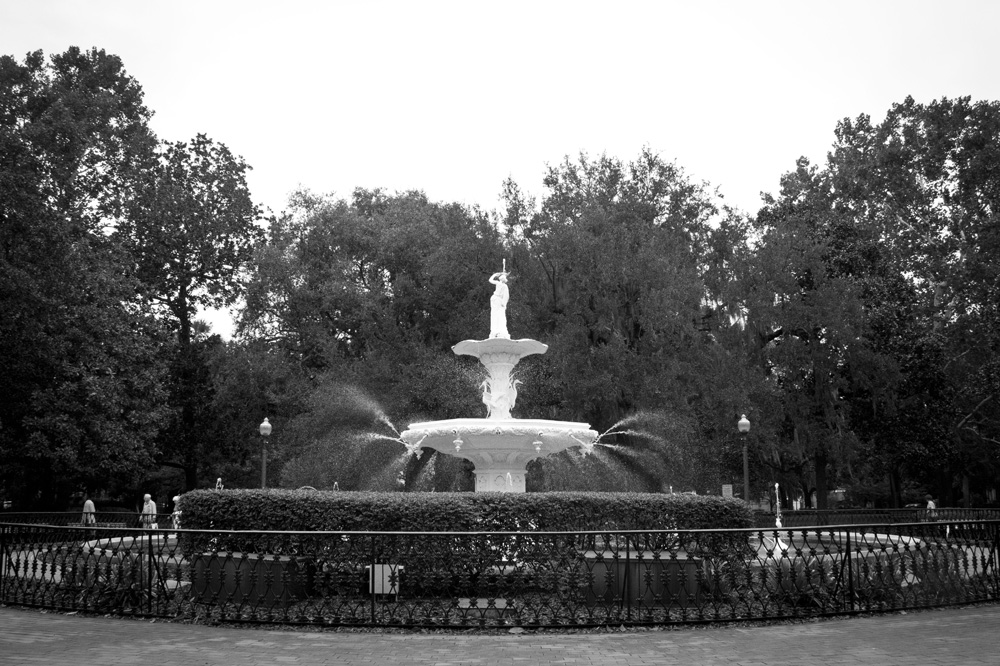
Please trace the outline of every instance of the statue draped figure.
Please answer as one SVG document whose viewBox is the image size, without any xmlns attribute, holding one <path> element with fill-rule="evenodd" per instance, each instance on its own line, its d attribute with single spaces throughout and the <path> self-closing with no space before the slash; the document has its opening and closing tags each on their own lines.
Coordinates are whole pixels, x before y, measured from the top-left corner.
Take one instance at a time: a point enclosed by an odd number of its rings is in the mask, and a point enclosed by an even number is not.
<svg viewBox="0 0 1000 666">
<path fill-rule="evenodd" d="M 490 328 L 490 338 L 502 338 L 511 339 L 507 329 L 506 310 L 509 297 L 509 289 L 507 285 L 507 272 L 499 272 L 493 274 L 488 281 L 495 285 L 495 290 L 490 300 L 491 309 Z"/>
</svg>

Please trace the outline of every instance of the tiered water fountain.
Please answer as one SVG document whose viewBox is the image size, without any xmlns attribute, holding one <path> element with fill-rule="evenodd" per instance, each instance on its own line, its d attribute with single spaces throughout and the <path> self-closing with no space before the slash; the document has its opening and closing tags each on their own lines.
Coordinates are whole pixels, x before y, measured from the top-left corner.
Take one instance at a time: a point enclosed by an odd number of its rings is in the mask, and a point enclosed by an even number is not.
<svg viewBox="0 0 1000 666">
<path fill-rule="evenodd" d="M 431 448 L 469 460 L 475 465 L 477 491 L 525 492 L 526 464 L 532 460 L 559 452 L 578 445 L 584 454 L 590 454 L 599 435 L 585 423 L 537 419 L 518 419 L 510 416 L 516 402 L 518 381 L 511 374 L 521 358 L 534 354 L 545 354 L 548 345 L 529 339 L 512 340 L 507 330 L 506 309 L 509 298 L 506 271 L 491 275 L 490 282 L 496 286 L 491 299 L 491 324 L 489 337 L 484 340 L 465 340 L 452 347 L 455 354 L 477 357 L 488 372 L 484 381 L 482 400 L 487 410 L 487 418 L 462 418 L 411 424 L 401 437 L 410 453 L 419 456 L 423 447 Z"/>
</svg>

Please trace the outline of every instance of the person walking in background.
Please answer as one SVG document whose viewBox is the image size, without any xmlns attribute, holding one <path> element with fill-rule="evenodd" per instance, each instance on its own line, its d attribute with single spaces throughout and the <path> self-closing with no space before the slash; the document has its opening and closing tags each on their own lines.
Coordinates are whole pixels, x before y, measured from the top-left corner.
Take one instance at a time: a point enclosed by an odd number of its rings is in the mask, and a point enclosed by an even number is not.
<svg viewBox="0 0 1000 666">
<path fill-rule="evenodd" d="M 931 495 L 928 494 L 924 497 L 927 503 L 926 508 L 926 516 L 927 520 L 934 520 L 936 517 L 936 503 Z"/>
<path fill-rule="evenodd" d="M 150 529 L 155 529 L 158 527 L 156 522 L 157 518 L 157 508 L 155 503 L 152 499 L 150 494 L 144 494 L 144 502 L 140 516 L 140 523 L 143 528 Z"/>
<path fill-rule="evenodd" d="M 82 516 L 82 525 L 93 526 L 96 522 L 96 513 L 95 506 L 89 495 L 85 493 L 84 496 L 85 501 L 84 502 Z"/>
<path fill-rule="evenodd" d="M 174 509 L 171 515 L 171 521 L 172 529 L 181 529 L 181 515 L 182 513 L 180 505 L 180 496 L 174 496 L 173 501 Z"/>
</svg>

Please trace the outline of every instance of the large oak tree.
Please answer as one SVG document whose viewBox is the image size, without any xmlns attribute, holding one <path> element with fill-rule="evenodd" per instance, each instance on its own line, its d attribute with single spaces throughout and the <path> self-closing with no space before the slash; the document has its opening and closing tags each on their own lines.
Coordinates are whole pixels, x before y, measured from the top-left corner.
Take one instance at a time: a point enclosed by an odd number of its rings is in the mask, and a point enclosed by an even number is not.
<svg viewBox="0 0 1000 666">
<path fill-rule="evenodd" d="M 102 51 L 73 49 L 46 59 L 41 52 L 30 53 L 22 63 L 9 56 L 0 57 L 0 301 L 5 305 L 0 324 L 0 366 L 4 367 L 4 387 L 0 408 L 0 458 L 4 459 L 2 484 L 15 501 L 44 506 L 62 503 L 71 491 L 132 483 L 148 469 L 154 456 L 154 440 L 162 415 L 162 374 L 157 355 L 161 339 L 157 324 L 146 312 L 126 256 L 107 233 L 122 213 L 122 202 L 135 175 L 148 163 L 154 143 L 140 85 L 126 73 L 119 59 Z"/>
<path fill-rule="evenodd" d="M 162 142 L 154 160 L 136 182 L 114 237 L 129 251 L 148 298 L 158 306 L 176 335 L 172 361 L 172 404 L 176 415 L 162 442 L 165 454 L 160 462 L 183 468 L 188 489 L 197 486 L 199 466 L 205 456 L 214 416 L 211 410 L 211 384 L 207 369 L 207 338 L 195 336 L 195 316 L 199 308 L 232 305 L 240 294 L 245 268 L 263 234 L 258 207 L 253 202 L 245 179 L 249 166 L 223 145 L 199 134 L 191 142 Z"/>
</svg>

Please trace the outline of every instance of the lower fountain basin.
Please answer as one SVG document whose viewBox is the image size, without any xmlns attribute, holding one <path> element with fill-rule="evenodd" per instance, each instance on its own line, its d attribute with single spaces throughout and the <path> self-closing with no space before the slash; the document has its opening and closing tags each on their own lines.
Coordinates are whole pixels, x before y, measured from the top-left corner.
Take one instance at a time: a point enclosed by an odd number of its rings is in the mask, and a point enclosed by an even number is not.
<svg viewBox="0 0 1000 666">
<path fill-rule="evenodd" d="M 401 436 L 409 449 L 415 453 L 421 448 L 430 448 L 471 461 L 476 466 L 476 491 L 524 492 L 524 479 L 527 463 L 537 458 L 547 456 L 575 446 L 581 446 L 584 453 L 589 453 L 598 435 L 587 423 L 570 422 L 540 419 L 502 419 L 460 418 L 411 424 Z"/>
</svg>

